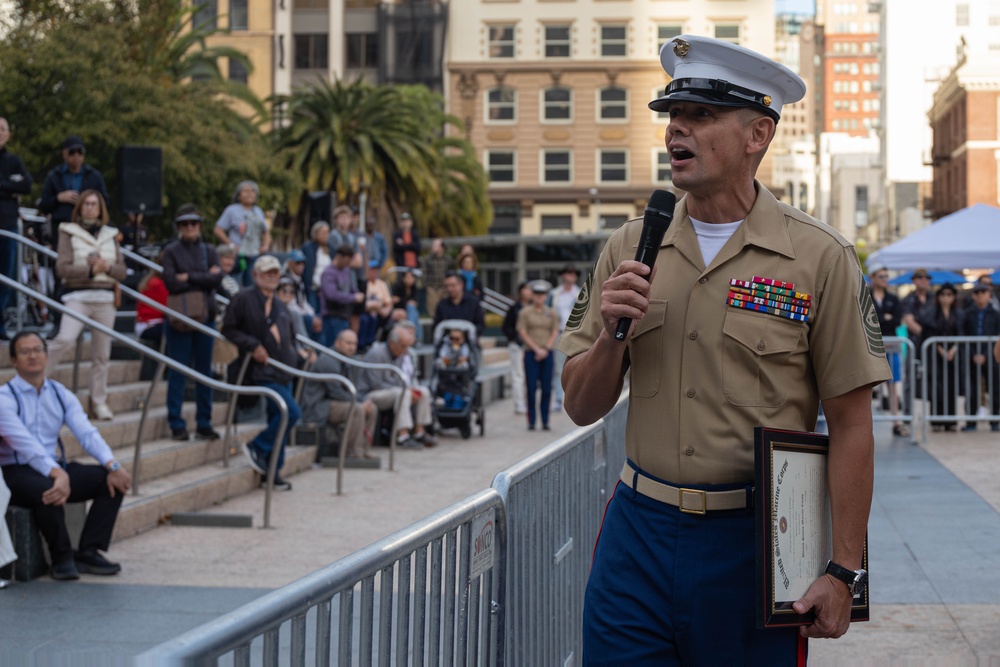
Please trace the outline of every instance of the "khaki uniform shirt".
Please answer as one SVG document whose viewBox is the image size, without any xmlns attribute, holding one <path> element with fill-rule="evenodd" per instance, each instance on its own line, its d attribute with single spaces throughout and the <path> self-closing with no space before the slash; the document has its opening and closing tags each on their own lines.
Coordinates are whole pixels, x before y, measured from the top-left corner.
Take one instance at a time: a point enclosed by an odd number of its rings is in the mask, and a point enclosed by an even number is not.
<svg viewBox="0 0 1000 667">
<path fill-rule="evenodd" d="M 891 376 L 885 357 L 878 320 L 853 247 L 832 228 L 778 201 L 756 181 L 758 196 L 751 212 L 707 268 L 682 198 L 659 250 L 648 313 L 636 326 L 627 347 L 631 371 L 626 438 L 626 455 L 648 474 L 679 484 L 750 483 L 754 472 L 754 426 L 804 430 L 815 429 L 819 400 L 840 396 L 861 386 L 883 382 Z M 571 357 L 590 349 L 603 327 L 600 312 L 600 287 L 622 260 L 634 258 L 643 221 L 631 220 L 618 229 L 608 241 L 559 341 L 558 348 Z M 731 279 L 751 282 L 755 276 L 794 284 L 794 291 L 810 295 L 811 308 L 805 322 L 728 305 Z"/>
<path fill-rule="evenodd" d="M 518 315 L 517 330 L 524 329 L 529 337 L 536 345 L 545 348 L 553 333 L 558 331 L 560 323 L 558 315 L 555 310 L 546 306 L 540 312 L 532 305 L 527 305 L 521 309 Z"/>
</svg>

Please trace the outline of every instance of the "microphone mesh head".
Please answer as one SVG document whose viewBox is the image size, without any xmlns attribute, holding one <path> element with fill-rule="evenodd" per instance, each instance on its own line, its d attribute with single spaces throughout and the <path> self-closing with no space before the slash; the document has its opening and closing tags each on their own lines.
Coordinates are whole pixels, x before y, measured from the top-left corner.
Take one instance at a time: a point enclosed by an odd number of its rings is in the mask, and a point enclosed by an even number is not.
<svg viewBox="0 0 1000 667">
<path fill-rule="evenodd" d="M 669 191 L 657 189 L 653 192 L 648 202 L 648 207 L 654 209 L 663 211 L 672 212 L 676 204 L 676 198 L 675 194 Z"/>
</svg>

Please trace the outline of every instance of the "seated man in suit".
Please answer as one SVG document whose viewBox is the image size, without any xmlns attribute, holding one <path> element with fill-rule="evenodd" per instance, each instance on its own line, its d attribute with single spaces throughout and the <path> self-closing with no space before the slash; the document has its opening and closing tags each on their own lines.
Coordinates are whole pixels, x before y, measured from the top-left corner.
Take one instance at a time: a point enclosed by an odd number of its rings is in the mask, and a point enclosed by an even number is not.
<svg viewBox="0 0 1000 667">
<path fill-rule="evenodd" d="M 120 565 L 109 561 L 100 552 L 108 549 L 118 511 L 124 495 L 131 487 L 131 475 L 115 460 L 113 452 L 86 416 L 78 399 L 61 384 L 45 377 L 47 354 L 46 342 L 37 333 L 21 331 L 10 341 L 10 358 L 17 375 L 0 389 L 0 464 L 5 481 L 11 492 L 11 503 L 31 508 L 40 531 L 48 546 L 52 561 L 51 576 L 58 580 L 79 579 L 79 572 L 110 576 L 121 570 Z M 79 549 L 74 553 L 65 523 L 64 504 L 81 501 L 93 501 L 79 540 Z M 69 427 L 84 450 L 99 462 L 99 466 L 68 462 L 58 433 L 64 424 Z"/>
<path fill-rule="evenodd" d="M 317 424 L 327 423 L 332 426 L 346 424 L 341 445 L 346 447 L 347 459 L 363 459 L 376 461 L 380 458 L 368 452 L 377 417 L 377 409 L 374 403 L 365 399 L 359 390 L 356 402 L 352 403 L 350 394 L 346 386 L 336 381 L 307 380 L 303 386 L 302 399 L 303 422 Z M 331 356 L 323 355 L 309 368 L 312 373 L 334 373 L 347 377 L 356 387 L 359 368 Z M 357 351 L 358 343 L 357 335 L 350 329 L 345 329 L 338 334 L 333 346 L 336 351 L 347 357 L 353 357 Z"/>
</svg>

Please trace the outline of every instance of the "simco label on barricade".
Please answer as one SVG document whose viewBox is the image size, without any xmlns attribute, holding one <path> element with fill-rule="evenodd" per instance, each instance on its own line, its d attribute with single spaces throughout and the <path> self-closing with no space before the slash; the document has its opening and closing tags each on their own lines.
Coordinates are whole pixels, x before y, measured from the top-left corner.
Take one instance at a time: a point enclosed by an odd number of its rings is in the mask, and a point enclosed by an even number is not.
<svg viewBox="0 0 1000 667">
<path fill-rule="evenodd" d="M 472 543 L 470 570 L 470 578 L 475 579 L 492 568 L 494 561 L 495 515 L 495 509 L 491 508 L 486 512 L 475 517 L 472 523 Z"/>
</svg>

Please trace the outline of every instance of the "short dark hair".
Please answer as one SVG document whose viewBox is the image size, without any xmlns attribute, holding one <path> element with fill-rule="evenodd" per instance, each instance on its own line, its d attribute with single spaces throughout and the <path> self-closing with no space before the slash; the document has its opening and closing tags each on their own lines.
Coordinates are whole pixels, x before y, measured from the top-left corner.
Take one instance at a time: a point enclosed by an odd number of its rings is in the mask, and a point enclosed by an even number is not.
<svg viewBox="0 0 1000 667">
<path fill-rule="evenodd" d="M 352 257 L 355 253 L 354 249 L 351 245 L 344 243 L 346 244 L 342 244 L 336 248 L 335 254 L 343 256 Z"/>
<path fill-rule="evenodd" d="M 457 271 L 453 269 L 450 269 L 445 272 L 444 277 L 445 279 L 453 277 L 457 277 L 459 278 L 461 277 Z"/>
<path fill-rule="evenodd" d="M 11 339 L 9 345 L 9 354 L 10 358 L 14 358 L 16 355 L 16 348 L 18 341 L 19 341 L 29 336 L 37 336 L 43 345 L 43 348 L 47 354 L 47 341 L 41 334 L 35 331 L 27 330 L 23 330 L 16 333 Z"/>
</svg>

